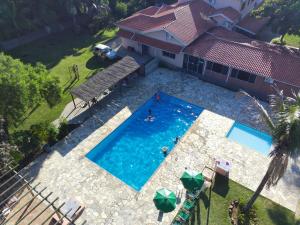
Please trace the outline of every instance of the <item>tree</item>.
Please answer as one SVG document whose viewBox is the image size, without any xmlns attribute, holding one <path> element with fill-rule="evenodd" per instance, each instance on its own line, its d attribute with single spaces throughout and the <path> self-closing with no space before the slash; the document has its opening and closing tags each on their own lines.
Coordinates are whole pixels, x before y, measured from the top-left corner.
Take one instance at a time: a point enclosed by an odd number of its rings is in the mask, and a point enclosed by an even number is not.
<svg viewBox="0 0 300 225">
<path fill-rule="evenodd" d="M 116 16 L 117 14 L 118 18 L 122 18 L 126 16 L 127 14 L 127 6 L 124 2 L 118 1 L 115 8 Z"/>
<path fill-rule="evenodd" d="M 265 186 L 268 188 L 275 186 L 285 173 L 288 163 L 290 157 L 298 156 L 300 152 L 300 91 L 292 97 L 286 97 L 283 95 L 283 91 L 279 91 L 276 87 L 274 88 L 277 94 L 270 96 L 270 105 L 274 118 L 273 120 L 267 111 L 256 99 L 245 92 L 240 92 L 252 99 L 254 105 L 260 112 L 266 122 L 272 133 L 274 149 L 269 154 L 271 160 L 267 170 L 262 180 L 257 189 L 247 204 L 244 209 L 246 213 L 250 209 Z"/>
<path fill-rule="evenodd" d="M 5 167 L 7 165 L 13 161 L 12 153 L 13 151 L 17 151 L 17 148 L 14 146 L 9 144 L 8 141 L 8 127 L 7 122 L 4 118 L 0 117 L 0 174 L 1 176 L 1 172 Z"/>
<path fill-rule="evenodd" d="M 60 95 L 61 91 L 58 82 L 57 78 L 50 76 L 44 65 L 38 63 L 35 67 L 29 64 L 24 64 L 19 60 L 6 55 L 0 52 L 0 114 L 9 124 L 13 124 L 15 125 L 23 119 L 26 111 L 32 109 L 44 99 L 48 102 L 49 106 L 52 106 L 60 100 Z"/>
<path fill-rule="evenodd" d="M 281 35 L 280 41 L 283 43 L 284 37 L 287 34 L 296 34 L 296 35 L 300 34 L 300 0 L 265 0 L 263 4 L 256 10 L 254 11 L 254 15 L 263 16 L 269 16 L 272 20 L 271 25 L 273 30 Z"/>
</svg>

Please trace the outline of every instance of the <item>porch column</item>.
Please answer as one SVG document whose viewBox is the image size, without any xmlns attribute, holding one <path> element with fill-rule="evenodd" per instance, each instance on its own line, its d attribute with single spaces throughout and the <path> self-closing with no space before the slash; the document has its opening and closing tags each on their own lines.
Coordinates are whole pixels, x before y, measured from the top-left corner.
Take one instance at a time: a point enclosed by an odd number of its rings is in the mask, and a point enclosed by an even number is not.
<svg viewBox="0 0 300 225">
<path fill-rule="evenodd" d="M 202 73 L 202 77 L 204 77 L 206 70 L 207 65 L 207 61 L 205 59 L 204 62 Z"/>
<path fill-rule="evenodd" d="M 71 92 L 72 101 L 75 109 L 76 108 L 75 99 L 74 101 L 74 97 Z"/>
<path fill-rule="evenodd" d="M 232 71 L 232 68 L 230 66 L 227 73 L 227 77 L 225 82 L 227 83 Z"/>
</svg>

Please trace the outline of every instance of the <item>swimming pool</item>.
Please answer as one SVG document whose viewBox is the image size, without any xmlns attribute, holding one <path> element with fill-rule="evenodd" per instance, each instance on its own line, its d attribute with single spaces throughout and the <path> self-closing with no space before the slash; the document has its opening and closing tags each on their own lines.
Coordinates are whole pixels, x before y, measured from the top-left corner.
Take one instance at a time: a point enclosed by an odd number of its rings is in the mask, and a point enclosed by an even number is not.
<svg viewBox="0 0 300 225">
<path fill-rule="evenodd" d="M 262 132 L 250 127 L 240 123 L 236 122 L 235 122 L 230 130 L 227 135 L 227 138 L 236 142 L 242 145 L 250 148 L 255 150 L 260 153 L 267 156 L 269 154 L 272 144 L 272 137 L 266 133 Z"/>
<path fill-rule="evenodd" d="M 174 148 L 176 137 L 182 137 L 197 118 L 203 110 L 202 108 L 161 92 L 159 94 L 160 98 L 158 102 L 155 95 L 152 97 L 115 130 L 86 155 L 86 157 L 139 192 L 144 185 L 163 161 L 165 156 L 161 149 L 166 146 L 169 153 Z M 151 109 L 151 119 L 147 118 Z"/>
</svg>

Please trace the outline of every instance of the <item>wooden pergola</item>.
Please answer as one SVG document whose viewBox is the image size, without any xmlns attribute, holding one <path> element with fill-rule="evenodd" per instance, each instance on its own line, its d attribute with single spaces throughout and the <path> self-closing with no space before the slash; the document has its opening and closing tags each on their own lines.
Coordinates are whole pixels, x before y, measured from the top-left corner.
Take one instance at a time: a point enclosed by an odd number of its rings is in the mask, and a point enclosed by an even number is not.
<svg viewBox="0 0 300 225">
<path fill-rule="evenodd" d="M 32 186 L 33 178 L 27 179 L 28 175 L 24 170 L 17 171 L 15 167 L 7 166 L 5 171 L 1 173 L 0 180 L 0 225 L 63 225 L 61 224 L 75 225 L 77 220 L 80 216 L 84 209 L 82 206 L 68 209 L 69 210 L 63 213 L 62 209 L 66 204 L 66 202 L 59 203 L 59 197 L 49 199 L 53 194 L 53 192 L 46 193 L 47 187 L 42 187 L 40 182 Z M 73 215 L 79 215 L 70 218 L 70 213 L 72 211 Z M 84 225 L 88 221 L 83 221 L 80 225 Z M 59 219 L 53 221 L 54 216 Z"/>
<path fill-rule="evenodd" d="M 137 61 L 136 59 L 130 56 L 126 56 L 102 71 L 96 74 L 90 78 L 84 83 L 77 87 L 74 88 L 70 91 L 75 109 L 76 107 L 74 100 L 74 96 L 78 97 L 85 102 L 89 104 L 89 102 L 98 97 L 125 79 L 130 75 L 138 71 L 141 65 Z"/>
</svg>

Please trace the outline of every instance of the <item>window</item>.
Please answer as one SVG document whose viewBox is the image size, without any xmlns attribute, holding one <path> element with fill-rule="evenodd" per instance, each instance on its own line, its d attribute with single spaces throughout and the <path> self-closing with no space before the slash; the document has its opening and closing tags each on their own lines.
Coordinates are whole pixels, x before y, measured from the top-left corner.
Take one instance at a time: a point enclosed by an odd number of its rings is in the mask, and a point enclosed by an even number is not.
<svg viewBox="0 0 300 225">
<path fill-rule="evenodd" d="M 162 51 L 163 56 L 170 58 L 175 59 L 176 55 L 173 53 L 168 52 L 164 51 Z"/>
<path fill-rule="evenodd" d="M 135 50 L 135 48 L 131 46 L 129 46 L 127 47 L 128 51 L 134 52 Z"/>
<path fill-rule="evenodd" d="M 251 73 L 249 73 L 245 71 L 234 69 L 232 69 L 231 76 L 232 77 L 236 78 L 240 80 L 246 81 L 251 83 L 255 83 L 256 75 Z"/>
<path fill-rule="evenodd" d="M 183 63 L 183 68 L 187 71 L 192 74 L 202 74 L 203 69 L 204 61 L 203 59 L 192 56 L 186 55 L 185 53 Z"/>
<path fill-rule="evenodd" d="M 222 74 L 227 75 L 228 71 L 228 67 L 217 63 L 209 62 L 208 60 L 206 69 L 209 70 L 214 71 L 214 72 Z"/>
</svg>

